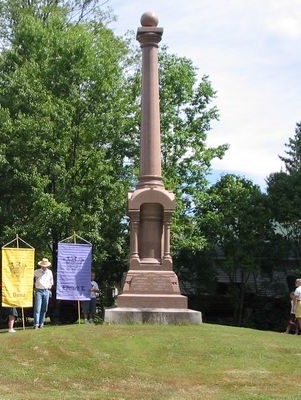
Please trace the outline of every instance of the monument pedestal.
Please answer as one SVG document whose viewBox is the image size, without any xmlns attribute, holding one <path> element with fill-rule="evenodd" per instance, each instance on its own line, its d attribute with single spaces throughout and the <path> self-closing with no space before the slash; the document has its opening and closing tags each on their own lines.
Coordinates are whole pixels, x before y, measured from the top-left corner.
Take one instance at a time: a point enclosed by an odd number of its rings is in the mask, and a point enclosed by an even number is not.
<svg viewBox="0 0 301 400">
<path fill-rule="evenodd" d="M 110 323 L 143 323 L 166 324 L 202 324 L 202 316 L 201 312 L 187 309 L 187 297 L 180 294 L 178 279 L 174 271 L 151 270 L 129 270 L 126 275 L 123 288 L 123 293 L 118 296 L 117 301 L 118 306 L 115 308 L 105 309 L 105 322 Z"/>
</svg>

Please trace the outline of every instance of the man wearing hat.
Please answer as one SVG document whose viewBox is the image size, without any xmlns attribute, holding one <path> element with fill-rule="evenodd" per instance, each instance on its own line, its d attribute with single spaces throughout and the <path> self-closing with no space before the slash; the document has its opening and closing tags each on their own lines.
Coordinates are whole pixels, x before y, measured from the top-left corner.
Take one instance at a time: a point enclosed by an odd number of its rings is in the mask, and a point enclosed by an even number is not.
<svg viewBox="0 0 301 400">
<path fill-rule="evenodd" d="M 48 307 L 49 298 L 51 293 L 51 289 L 53 285 L 53 276 L 52 271 L 48 269 L 51 265 L 51 264 L 47 258 L 43 258 L 38 264 L 41 268 L 34 270 L 35 288 L 35 293 L 34 316 L 34 329 L 43 328 L 46 314 Z"/>
</svg>

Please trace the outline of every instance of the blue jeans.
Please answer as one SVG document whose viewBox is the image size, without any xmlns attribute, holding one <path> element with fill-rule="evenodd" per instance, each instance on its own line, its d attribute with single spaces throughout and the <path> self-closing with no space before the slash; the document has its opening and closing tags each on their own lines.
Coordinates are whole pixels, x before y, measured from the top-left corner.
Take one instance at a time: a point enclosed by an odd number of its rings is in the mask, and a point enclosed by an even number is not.
<svg viewBox="0 0 301 400">
<path fill-rule="evenodd" d="M 91 299 L 87 301 L 83 301 L 82 304 L 82 309 L 83 313 L 88 314 L 90 313 L 92 318 L 92 315 L 96 313 L 96 298 L 91 298 Z"/>
<path fill-rule="evenodd" d="M 50 291 L 46 289 L 35 289 L 35 294 L 34 315 L 34 325 L 37 326 L 43 326 L 44 324 L 46 312 L 48 307 L 49 297 Z"/>
</svg>

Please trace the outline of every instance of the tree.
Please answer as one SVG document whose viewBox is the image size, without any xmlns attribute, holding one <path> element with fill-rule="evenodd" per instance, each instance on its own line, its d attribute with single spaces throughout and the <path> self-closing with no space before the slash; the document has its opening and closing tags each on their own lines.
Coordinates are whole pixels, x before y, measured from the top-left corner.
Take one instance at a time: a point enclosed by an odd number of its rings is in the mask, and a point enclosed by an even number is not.
<svg viewBox="0 0 301 400">
<path fill-rule="evenodd" d="M 297 268 L 296 273 L 301 271 L 301 212 L 300 208 L 301 188 L 301 170 L 290 173 L 280 172 L 272 174 L 268 177 L 267 182 L 268 205 L 272 215 L 274 229 L 278 239 L 278 249 L 282 249 L 279 255 L 280 259 L 286 260 L 287 270 Z"/>
<path fill-rule="evenodd" d="M 269 201 L 269 206 L 273 215 L 275 231 L 277 233 L 283 252 L 282 257 L 287 260 L 290 259 L 295 259 L 294 265 L 286 261 L 293 268 L 297 268 L 296 273 L 301 266 L 301 213 L 300 209 L 301 187 L 301 122 L 296 124 L 295 134 L 285 146 L 289 150 L 285 151 L 288 157 L 280 156 L 280 159 L 284 162 L 286 172 L 277 172 L 270 175 L 267 179 L 267 190 Z"/>
<path fill-rule="evenodd" d="M 286 151 L 287 157 L 283 156 L 279 156 L 280 159 L 284 162 L 286 170 L 289 174 L 300 171 L 301 167 L 301 122 L 300 122 L 296 124 L 295 134 L 293 138 L 289 138 L 289 143 L 284 145 L 289 149 Z"/>
<path fill-rule="evenodd" d="M 244 298 L 247 287 L 247 281 L 252 273 L 254 280 L 263 268 L 268 268 L 267 261 L 267 246 L 271 233 L 270 217 L 266 205 L 266 195 L 261 192 L 259 187 L 250 181 L 235 175 L 225 175 L 214 185 L 208 191 L 206 201 L 199 205 L 198 211 L 201 224 L 200 228 L 205 234 L 212 251 L 221 253 L 223 257 L 216 261 L 215 267 L 221 269 L 227 274 L 232 287 L 236 316 L 236 323 L 240 325 L 242 321 Z"/>
<path fill-rule="evenodd" d="M 301 219 L 300 204 L 301 189 L 300 180 L 301 175 L 300 171 L 292 174 L 288 174 L 284 172 L 278 172 L 270 175 L 267 180 L 267 192 L 269 196 L 269 203 L 275 220 L 279 222 L 293 222 Z"/>
<path fill-rule="evenodd" d="M 39 1 L 22 1 L 1 1 L 2 31 L 6 30 L 6 47 L 0 55 L 0 131 L 1 221 L 0 236 L 3 243 L 18 233 L 23 236 L 41 252 L 45 252 L 48 245 L 55 261 L 57 242 L 71 234 L 73 230 L 94 244 L 95 265 L 111 263 L 111 275 L 120 264 L 124 265 L 125 251 L 125 240 L 123 218 L 125 214 L 127 191 L 132 177 L 128 166 L 124 166 L 124 158 L 130 156 L 135 149 L 131 138 L 133 125 L 128 117 L 133 111 L 130 100 L 131 94 L 124 72 L 129 62 L 126 44 L 101 22 L 87 22 L 70 21 L 70 10 L 81 2 Z"/>
</svg>

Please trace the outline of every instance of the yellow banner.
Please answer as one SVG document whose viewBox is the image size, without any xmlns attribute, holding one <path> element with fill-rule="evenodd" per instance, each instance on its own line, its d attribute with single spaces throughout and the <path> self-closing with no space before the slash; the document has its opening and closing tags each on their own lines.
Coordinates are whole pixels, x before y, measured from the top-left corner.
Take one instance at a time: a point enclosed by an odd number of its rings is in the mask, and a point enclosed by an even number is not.
<svg viewBox="0 0 301 400">
<path fill-rule="evenodd" d="M 2 248 L 2 307 L 32 307 L 33 303 L 33 291 L 34 269 L 34 248 Z"/>
</svg>

